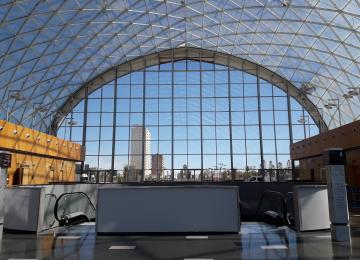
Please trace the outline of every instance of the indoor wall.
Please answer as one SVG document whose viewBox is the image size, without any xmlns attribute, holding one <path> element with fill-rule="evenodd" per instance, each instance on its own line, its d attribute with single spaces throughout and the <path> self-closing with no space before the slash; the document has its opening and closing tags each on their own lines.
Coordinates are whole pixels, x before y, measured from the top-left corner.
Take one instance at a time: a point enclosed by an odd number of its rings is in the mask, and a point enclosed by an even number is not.
<svg viewBox="0 0 360 260">
<path fill-rule="evenodd" d="M 75 162 L 71 161 L 61 160 L 52 158 L 48 158 L 23 154 L 16 153 L 12 153 L 12 163 L 11 168 L 8 169 L 8 185 L 23 185 L 46 184 L 50 182 L 71 182 L 75 181 L 75 171 L 76 167 Z"/>
<path fill-rule="evenodd" d="M 12 157 L 11 166 L 8 170 L 8 185 L 23 185 L 46 184 L 50 182 L 70 182 L 75 180 L 76 162 L 81 162 L 84 155 L 82 146 L 35 130 L 1 120 L 0 121 L 0 149 L 11 153 Z"/>
</svg>

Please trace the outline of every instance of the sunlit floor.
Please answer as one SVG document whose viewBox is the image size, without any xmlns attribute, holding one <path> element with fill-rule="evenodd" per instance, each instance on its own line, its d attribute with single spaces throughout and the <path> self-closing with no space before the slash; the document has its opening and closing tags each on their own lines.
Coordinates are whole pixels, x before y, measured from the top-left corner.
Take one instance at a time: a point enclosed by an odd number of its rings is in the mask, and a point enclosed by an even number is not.
<svg viewBox="0 0 360 260">
<path fill-rule="evenodd" d="M 141 236 L 95 236 L 95 225 L 82 225 L 64 229 L 57 229 L 54 235 L 55 230 L 39 235 L 29 234 L 25 235 L 15 234 L 4 234 L 2 244 L 1 259 L 100 259 L 104 260 L 111 259 L 202 259 L 360 259 L 360 215 L 355 214 L 351 217 L 352 225 L 351 231 L 352 235 L 352 244 L 331 242 L 330 231 L 297 233 L 286 227 L 275 227 L 261 223 L 249 222 L 242 223 L 240 234 L 212 235 L 195 235 L 187 236 L 183 235 Z"/>
</svg>

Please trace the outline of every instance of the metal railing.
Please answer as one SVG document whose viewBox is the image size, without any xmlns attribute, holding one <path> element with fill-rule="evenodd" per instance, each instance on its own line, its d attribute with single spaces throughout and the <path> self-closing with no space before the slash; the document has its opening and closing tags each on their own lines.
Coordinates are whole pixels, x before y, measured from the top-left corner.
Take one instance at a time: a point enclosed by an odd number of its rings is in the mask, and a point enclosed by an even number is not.
<svg viewBox="0 0 360 260">
<path fill-rule="evenodd" d="M 56 219 L 54 215 L 55 204 L 56 204 L 57 199 L 56 195 L 52 194 L 45 194 L 44 213 L 43 227 L 42 230 L 50 229 L 51 228 L 55 225 Z"/>
<path fill-rule="evenodd" d="M 94 206 L 89 198 L 85 193 L 81 192 L 73 192 L 69 193 L 65 193 L 60 196 L 56 201 L 54 208 L 54 214 L 55 218 L 59 223 L 60 226 L 72 225 L 84 222 L 91 222 L 95 221 L 96 211 Z"/>
<path fill-rule="evenodd" d="M 256 211 L 256 217 L 257 221 L 268 221 L 272 224 L 273 223 L 277 225 L 283 225 L 287 224 L 287 207 L 285 199 L 282 193 L 276 191 L 266 190 L 262 194 L 258 205 Z"/>
</svg>

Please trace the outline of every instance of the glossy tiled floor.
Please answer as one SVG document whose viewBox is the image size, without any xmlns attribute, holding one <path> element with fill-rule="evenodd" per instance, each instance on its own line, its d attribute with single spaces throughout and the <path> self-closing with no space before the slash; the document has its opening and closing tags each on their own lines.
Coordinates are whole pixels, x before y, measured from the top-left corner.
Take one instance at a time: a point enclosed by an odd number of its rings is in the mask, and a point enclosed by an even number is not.
<svg viewBox="0 0 360 260">
<path fill-rule="evenodd" d="M 103 260 L 114 259 L 137 259 L 215 259 L 360 259 L 360 215 L 351 216 L 352 227 L 352 244 L 331 242 L 330 232 L 313 232 L 297 233 L 290 229 L 285 227 L 278 228 L 261 223 L 247 222 L 242 224 L 240 234 L 188 236 L 182 235 L 166 236 L 96 236 L 94 226 L 84 225 L 58 230 L 39 235 L 4 234 L 2 244 L 1 259 L 99 259 Z"/>
</svg>

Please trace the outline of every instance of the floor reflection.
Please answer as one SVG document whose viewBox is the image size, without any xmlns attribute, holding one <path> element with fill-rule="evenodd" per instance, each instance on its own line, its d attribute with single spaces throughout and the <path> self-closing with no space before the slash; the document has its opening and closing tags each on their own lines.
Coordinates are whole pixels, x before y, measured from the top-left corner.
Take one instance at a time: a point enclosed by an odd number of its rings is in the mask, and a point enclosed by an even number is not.
<svg viewBox="0 0 360 260">
<path fill-rule="evenodd" d="M 241 229 L 238 234 L 214 235 L 209 235 L 207 239 L 188 239 L 184 236 L 175 235 L 157 236 L 96 236 L 94 225 L 81 225 L 69 228 L 59 228 L 47 231 L 40 235 L 30 234 L 4 234 L 2 244 L 1 259 L 17 258 L 24 259 L 102 259 L 182 259 L 188 258 L 203 259 L 315 259 L 349 259 L 360 259 L 360 250 L 359 245 L 360 231 L 358 227 L 352 227 L 352 244 L 342 243 L 332 243 L 329 231 L 297 233 L 286 227 L 276 227 L 261 223 L 253 222 L 246 222 L 241 225 Z"/>
</svg>

